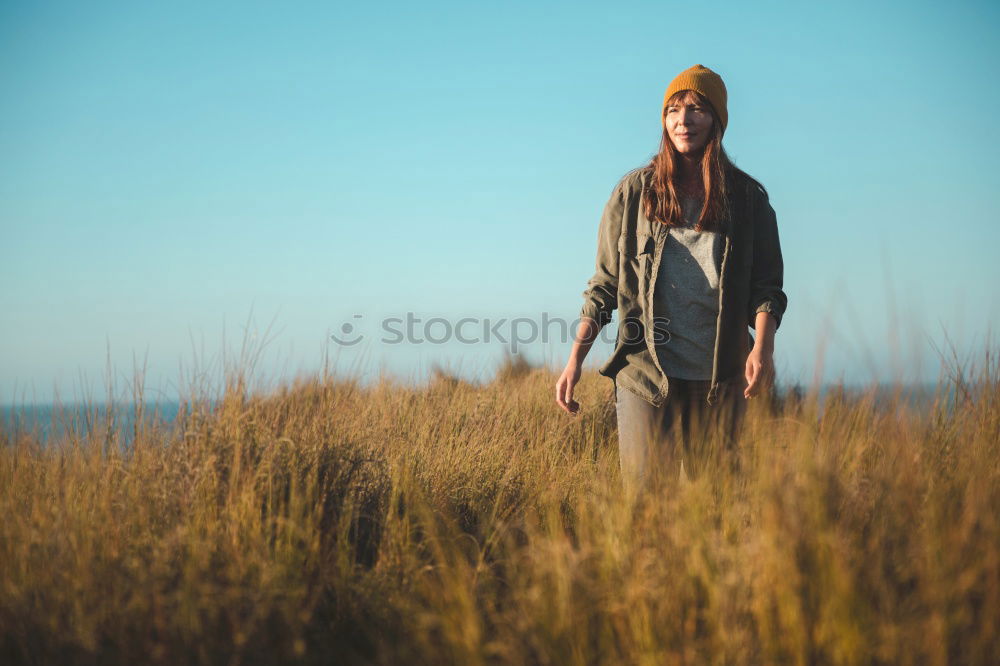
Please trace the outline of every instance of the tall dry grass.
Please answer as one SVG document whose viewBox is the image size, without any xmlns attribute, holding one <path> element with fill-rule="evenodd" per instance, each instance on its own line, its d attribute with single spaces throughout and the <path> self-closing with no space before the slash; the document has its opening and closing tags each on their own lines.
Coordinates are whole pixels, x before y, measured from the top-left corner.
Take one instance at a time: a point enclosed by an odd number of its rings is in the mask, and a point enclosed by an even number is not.
<svg viewBox="0 0 1000 666">
<path fill-rule="evenodd" d="M 554 373 L 512 364 L 482 387 L 439 372 L 425 388 L 315 377 L 257 396 L 236 380 L 216 405 L 191 397 L 174 424 L 137 426 L 127 447 L 122 429 L 82 424 L 46 447 L 25 433 L 0 446 L 0 657 L 3 663 L 96 663 L 649 664 L 987 664 L 1000 653 L 1000 367 L 989 353 L 972 376 L 951 379 L 953 403 L 906 410 L 902 401 L 876 410 L 873 395 L 830 395 L 820 408 L 815 396 L 752 402 L 735 460 L 713 455 L 693 480 L 632 499 L 622 494 L 610 381 L 588 372 L 577 391 L 586 411 L 571 419 L 553 404 Z"/>
</svg>

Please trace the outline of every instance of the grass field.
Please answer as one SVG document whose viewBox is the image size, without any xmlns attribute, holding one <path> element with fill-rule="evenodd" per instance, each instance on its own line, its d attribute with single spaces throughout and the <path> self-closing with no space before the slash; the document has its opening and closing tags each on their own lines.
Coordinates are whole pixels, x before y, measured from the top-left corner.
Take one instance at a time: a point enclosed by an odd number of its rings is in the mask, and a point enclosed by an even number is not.
<svg viewBox="0 0 1000 666">
<path fill-rule="evenodd" d="M 139 426 L 132 432 L 81 422 L 63 440 L 43 446 L 28 433 L 4 437 L 0 457 L 0 663 L 189 664 L 988 664 L 1000 656 L 1000 364 L 988 353 L 971 373 L 942 381 L 953 401 L 917 409 L 899 403 L 876 409 L 873 396 L 828 395 L 820 412 L 815 397 L 751 401 L 736 458 L 716 452 L 688 484 L 668 484 L 635 499 L 621 492 L 611 381 L 588 371 L 577 391 L 584 413 L 568 417 L 554 404 L 555 373 L 508 364 L 489 385 L 472 385 L 442 373 L 422 387 L 316 377 L 258 396 L 236 378 L 216 405 L 191 397 L 173 424 Z"/>
</svg>

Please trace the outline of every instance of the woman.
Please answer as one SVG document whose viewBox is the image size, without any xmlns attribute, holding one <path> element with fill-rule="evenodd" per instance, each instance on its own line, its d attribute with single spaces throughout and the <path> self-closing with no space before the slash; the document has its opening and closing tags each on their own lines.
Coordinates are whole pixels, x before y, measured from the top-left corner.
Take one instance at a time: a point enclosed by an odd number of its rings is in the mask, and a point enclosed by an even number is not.
<svg viewBox="0 0 1000 666">
<path fill-rule="evenodd" d="M 663 98 L 661 148 L 649 164 L 626 174 L 614 188 L 600 221 L 595 273 L 588 283 L 576 338 L 568 362 L 556 385 L 556 403 L 573 415 L 581 408 L 572 396 L 585 358 L 598 333 L 619 310 L 619 330 L 614 352 L 598 371 L 614 380 L 621 469 L 626 485 L 643 485 L 664 461 L 679 460 L 684 476 L 683 453 L 688 452 L 688 466 L 699 458 L 690 447 L 711 445 L 709 425 L 724 423 L 723 433 L 731 443 L 747 403 L 773 380 L 773 339 L 787 304 L 783 283 L 783 266 L 775 215 L 763 186 L 730 162 L 721 144 L 728 120 L 726 87 L 718 74 L 699 64 L 680 73 L 669 85 Z M 697 437 L 691 435 L 692 425 L 700 429 Z M 756 340 L 749 333 L 748 326 L 756 330 Z"/>
</svg>

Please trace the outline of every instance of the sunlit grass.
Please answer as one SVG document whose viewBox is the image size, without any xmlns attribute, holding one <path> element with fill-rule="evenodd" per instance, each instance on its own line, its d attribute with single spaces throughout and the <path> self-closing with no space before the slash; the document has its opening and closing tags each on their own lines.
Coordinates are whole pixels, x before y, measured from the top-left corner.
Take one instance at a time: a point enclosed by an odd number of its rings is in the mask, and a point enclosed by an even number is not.
<svg viewBox="0 0 1000 666">
<path fill-rule="evenodd" d="M 555 373 L 522 365 L 503 368 L 495 382 L 478 386 L 439 371 L 426 387 L 313 378 L 257 396 L 235 381 L 213 407 L 199 395 L 187 399 L 175 424 L 142 426 L 130 433 L 81 424 L 45 447 L 28 433 L 5 438 L 0 454 L 0 663 L 704 664 L 919 664 L 992 663 L 1000 649 L 1000 372 L 995 355 L 986 354 L 973 373 L 941 384 L 941 400 L 922 409 L 874 408 L 873 396 L 828 395 L 820 410 L 815 396 L 752 402 L 736 459 L 713 455 L 689 484 L 666 483 L 644 497 L 628 498 L 621 491 L 611 383 L 589 372 L 576 391 L 585 412 L 571 419 L 554 405 Z"/>
</svg>

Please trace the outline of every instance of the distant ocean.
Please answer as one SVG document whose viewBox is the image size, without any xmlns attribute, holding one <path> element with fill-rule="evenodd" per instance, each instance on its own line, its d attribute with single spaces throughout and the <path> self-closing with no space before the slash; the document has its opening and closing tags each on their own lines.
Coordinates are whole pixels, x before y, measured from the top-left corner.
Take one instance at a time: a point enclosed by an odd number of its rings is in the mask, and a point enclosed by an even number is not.
<svg viewBox="0 0 1000 666">
<path fill-rule="evenodd" d="M 84 432 L 89 425 L 101 432 L 107 427 L 109 414 L 114 420 L 114 428 L 120 432 L 124 443 L 130 443 L 136 420 L 136 403 L 117 403 L 109 410 L 105 403 L 88 406 L 80 403 L 62 404 L 6 405 L 0 406 L 0 425 L 7 436 L 12 437 L 19 433 L 33 432 L 43 442 L 60 437 L 68 431 Z M 147 424 L 173 424 L 180 410 L 180 401 L 163 401 L 143 404 L 142 419 Z"/>
<path fill-rule="evenodd" d="M 127 446 L 132 438 L 136 416 L 135 403 L 116 403 L 110 411 L 105 404 L 94 404 L 89 409 L 83 404 L 64 404 L 57 407 L 53 404 L 0 405 L 0 430 L 11 438 L 17 433 L 34 432 L 40 441 L 45 442 L 63 436 L 69 428 L 82 433 L 89 423 L 100 432 L 105 430 L 109 412 L 114 418 L 115 426 L 123 443 Z M 175 401 L 146 402 L 142 411 L 142 418 L 148 424 L 158 423 L 169 426 L 173 424 L 180 410 L 180 402 Z M 928 408 L 934 403 L 938 388 L 932 384 L 904 386 L 900 394 L 900 403 L 912 408 Z M 870 391 L 870 386 L 844 386 L 828 385 L 820 388 L 819 395 L 821 407 L 833 390 L 842 389 L 849 395 L 858 395 Z M 879 385 L 875 398 L 875 407 L 880 408 L 892 405 L 897 387 L 893 385 Z M 955 390 L 949 386 L 942 390 L 941 399 L 950 403 Z M 796 388 L 779 388 L 779 397 L 786 396 Z"/>
</svg>

